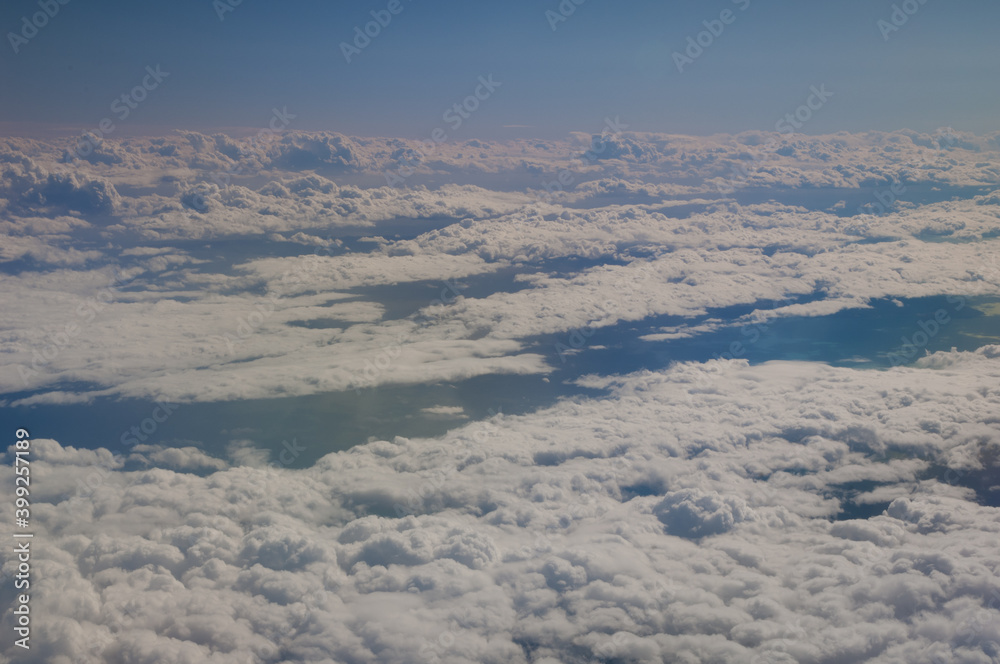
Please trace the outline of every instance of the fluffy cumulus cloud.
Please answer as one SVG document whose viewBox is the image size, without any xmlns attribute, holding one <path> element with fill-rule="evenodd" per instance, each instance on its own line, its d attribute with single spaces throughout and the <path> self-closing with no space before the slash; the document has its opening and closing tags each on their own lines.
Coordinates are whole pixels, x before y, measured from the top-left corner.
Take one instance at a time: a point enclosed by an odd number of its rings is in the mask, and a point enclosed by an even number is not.
<svg viewBox="0 0 1000 664">
<path fill-rule="evenodd" d="M 507 142 L 453 141 L 432 145 L 420 140 L 351 137 L 329 132 L 301 132 L 288 127 L 230 136 L 183 132 L 163 137 L 100 138 L 91 133 L 47 142 L 5 138 L 8 151 L 28 155 L 47 168 L 58 163 L 127 179 L 161 177 L 211 180 L 219 184 L 259 181 L 261 175 L 316 171 L 339 175 L 377 175 L 384 184 L 388 172 L 410 184 L 409 178 L 436 173 L 515 174 L 538 177 L 536 189 L 542 190 L 542 177 L 569 171 L 571 186 L 599 175 L 643 183 L 656 192 L 666 181 L 688 190 L 717 191 L 720 180 L 731 180 L 743 186 L 845 187 L 898 179 L 903 183 L 993 184 L 1000 173 L 995 157 L 1000 145 L 995 135 L 977 136 L 944 128 L 930 134 L 908 131 L 813 136 L 758 132 L 700 137 L 629 132 L 626 126 L 615 120 L 599 135 L 575 134 L 565 141 L 517 140 Z"/>
<path fill-rule="evenodd" d="M 588 380 L 606 396 L 566 401 L 533 414 L 467 424 L 440 439 L 379 440 L 325 457 L 309 469 L 294 470 L 210 459 L 194 449 L 139 448 L 123 466 L 106 451 L 75 450 L 70 441 L 34 440 L 32 603 L 35 630 L 30 653 L 6 648 L 7 657 L 40 662 L 660 662 L 992 661 L 1000 640 L 999 515 L 961 482 L 969 472 L 997 473 L 1000 347 L 987 347 L 976 353 L 939 353 L 918 367 L 876 372 L 801 363 L 679 365 L 665 372 Z M 865 491 L 879 493 L 880 514 L 853 519 L 844 508 Z M 18 562 L 5 551 L 4 573 L 13 573 Z"/>
<path fill-rule="evenodd" d="M 418 148 L 419 142 L 288 131 L 246 137 L 183 132 L 174 136 L 79 141 L 7 139 L 0 153 L 3 168 L 0 260 L 16 266 L 1 277 L 4 318 L 0 323 L 0 391 L 20 394 L 17 403 L 84 401 L 103 395 L 214 401 L 282 394 L 303 395 L 383 384 L 455 379 L 489 373 L 545 373 L 550 365 L 529 348 L 532 339 L 667 315 L 687 319 L 644 340 L 692 338 L 725 325 L 701 320 L 710 310 L 776 301 L 756 318 L 829 315 L 876 300 L 949 294 L 992 295 L 999 286 L 996 194 L 982 184 L 998 179 L 996 140 L 945 131 L 811 137 L 746 134 L 705 138 L 628 133 L 545 142 L 442 144 L 433 161 L 446 173 L 465 172 L 470 153 L 481 163 L 479 184 L 425 186 L 417 173 L 401 187 L 384 185 L 398 152 Z M 370 289 L 428 282 L 445 295 L 418 299 L 402 313 Z M 962 197 L 928 193 L 973 187 Z"/>
<path fill-rule="evenodd" d="M 3 139 L 0 150 L 0 414 L 133 398 L 182 403 L 303 397 L 392 385 L 435 385 L 532 375 L 576 393 L 531 412 L 478 419 L 469 403 L 419 403 L 410 416 L 453 428 L 439 437 L 372 439 L 294 470 L 255 446 L 233 422 L 225 456 L 198 440 L 145 441 L 124 455 L 40 436 L 32 442 L 32 650 L 6 644 L 0 658 L 45 663 L 246 662 L 404 663 L 784 662 L 982 663 L 1000 661 L 999 487 L 1000 348 L 992 321 L 1000 288 L 1000 141 L 948 130 L 811 136 L 760 133 L 706 137 L 616 132 L 548 141 L 426 143 L 285 129 L 245 135 L 186 132 L 156 137 Z M 562 360 L 599 350 L 597 330 L 630 330 L 644 358 L 666 343 L 714 345 L 709 335 L 780 321 L 832 323 L 846 315 L 944 295 L 950 310 L 885 325 L 906 328 L 912 354 L 892 369 L 857 368 L 851 351 L 837 363 L 705 360 L 639 372 L 605 361 L 567 377 Z M 19 562 L 8 546 L 0 554 L 6 587 Z M 583 342 L 555 353 L 552 342 L 575 338 Z M 15 619 L 5 603 L 2 628 L 10 635 Z M 972 323 L 948 326 L 962 309 Z"/>
<path fill-rule="evenodd" d="M 30 158 L 5 155 L 0 157 L 3 168 L 0 172 L 0 193 L 13 211 L 50 208 L 60 211 L 73 211 L 96 214 L 111 214 L 118 210 L 121 199 L 113 184 L 102 177 L 89 178 L 72 172 L 49 172 L 39 167 Z"/>
<path fill-rule="evenodd" d="M 7 225 L 11 241 L 3 248 L 9 259 L 29 256 L 65 269 L 5 276 L 2 387 L 7 392 L 33 391 L 72 379 L 92 385 L 91 395 L 162 396 L 180 401 L 264 397 L 279 390 L 289 395 L 422 380 L 421 375 L 447 379 L 498 371 L 545 372 L 545 365 L 525 348 L 526 339 L 668 315 L 691 319 L 671 332 L 677 337 L 712 329 L 697 319 L 710 310 L 759 302 L 786 301 L 759 314 L 766 317 L 829 315 L 846 308 L 865 307 L 873 299 L 995 294 L 999 286 L 997 212 L 979 201 L 945 202 L 875 218 L 872 227 L 857 235 L 845 220 L 831 213 L 771 204 L 718 203 L 681 219 L 635 205 L 563 211 L 559 215 L 530 209 L 493 215 L 481 211 L 443 228 L 413 233 L 413 239 L 375 236 L 351 248 L 329 229 L 296 231 L 295 226 L 267 226 L 272 232 L 257 245 L 266 251 L 279 246 L 282 255 L 249 256 L 236 264 L 177 248 L 150 230 L 149 246 L 120 246 L 116 262 L 128 268 L 127 284 L 100 263 L 116 258 L 100 250 L 100 244 L 77 244 L 71 240 L 90 224 L 70 216 L 47 221 L 24 219 Z M 399 318 L 377 299 L 359 298 L 359 289 L 429 282 L 434 292 L 415 301 L 410 315 Z M 291 181 L 307 201 L 334 189 L 320 178 Z M 517 272 L 516 282 L 482 293 L 468 289 L 493 274 Z M 921 237 L 934 223 L 964 226 L 946 241 Z M 479 194 L 458 188 L 434 194 L 445 199 Z M 381 367 L 376 376 L 367 367 L 388 353 L 392 366 Z M 569 271 L 557 261 L 588 261 Z M 202 224 L 194 218 L 208 213 L 187 210 L 188 222 Z M 821 297 L 807 304 L 794 304 L 795 297 Z M 115 239 L 127 229 L 102 232 Z M 114 366 L 90 358 L 113 358 Z M 231 224 L 227 211 L 217 223 Z M 254 223 L 238 223 L 255 233 Z"/>
</svg>

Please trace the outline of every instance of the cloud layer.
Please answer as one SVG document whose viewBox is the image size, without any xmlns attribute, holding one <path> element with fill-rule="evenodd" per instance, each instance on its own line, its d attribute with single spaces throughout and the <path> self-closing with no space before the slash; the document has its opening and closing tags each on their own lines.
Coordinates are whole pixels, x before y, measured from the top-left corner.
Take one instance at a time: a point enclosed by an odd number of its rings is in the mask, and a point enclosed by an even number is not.
<svg viewBox="0 0 1000 664">
<path fill-rule="evenodd" d="M 15 267 L 3 276 L 0 389 L 20 404 L 85 402 L 99 396 L 211 401 L 318 393 L 425 380 L 455 380 L 490 373 L 546 373 L 552 364 L 527 347 L 531 339 L 670 314 L 690 320 L 665 333 L 679 339 L 718 327 L 697 319 L 713 309 L 810 297 L 813 302 L 769 309 L 765 316 L 828 315 L 877 300 L 945 295 L 994 295 L 1000 286 L 997 196 L 987 188 L 959 189 L 997 180 L 996 140 L 951 132 L 927 136 L 911 132 L 817 137 L 756 135 L 702 138 L 636 134 L 608 136 L 601 160 L 573 159 L 580 144 L 596 151 L 601 141 L 448 144 L 434 159 L 461 170 L 470 149 L 481 163 L 482 184 L 389 187 L 376 177 L 399 150 L 420 148 L 418 143 L 291 132 L 263 140 L 189 133 L 169 137 L 104 140 L 83 159 L 73 157 L 63 143 L 7 139 L 2 184 L 6 197 L 1 258 Z M 401 315 L 371 289 L 423 283 L 431 294 Z M 539 185 L 564 172 L 573 175 L 559 195 L 538 197 Z M 733 162 L 747 167 L 725 196 L 717 185 Z M 519 191 L 491 187 L 501 178 L 520 178 Z M 932 186 L 960 197 L 930 193 Z"/>
<path fill-rule="evenodd" d="M 468 424 L 441 439 L 377 441 L 327 456 L 308 470 L 284 470 L 230 460 L 226 467 L 199 471 L 117 468 L 109 453 L 34 440 L 36 550 L 32 608 L 39 624 L 31 653 L 5 652 L 21 661 L 72 662 L 415 662 L 768 661 L 985 662 L 996 656 L 1000 607 L 996 546 L 1000 520 L 995 508 L 981 506 L 961 479 L 974 472 L 997 473 L 1000 347 L 936 355 L 924 367 L 872 372 L 801 363 L 679 365 L 667 372 L 590 379 L 590 386 L 611 389 L 607 397 L 567 401 L 537 413 Z M 887 507 L 878 517 L 851 520 L 842 510 L 870 499 Z M 143 448 L 127 464 L 171 465 L 168 456 Z M 192 461 L 180 452 L 172 459 L 181 469 Z M 17 564 L 7 552 L 5 572 Z"/>
<path fill-rule="evenodd" d="M 445 662 L 774 662 L 986 663 L 1000 658 L 1000 559 L 997 555 L 1000 351 L 994 331 L 965 329 L 972 350 L 928 353 L 933 320 L 913 320 L 905 366 L 875 371 L 806 362 L 709 361 L 623 375 L 585 375 L 571 387 L 580 395 L 528 414 L 473 421 L 461 405 L 421 403 L 413 415 L 455 424 L 442 438 L 370 440 L 293 471 L 296 441 L 268 455 L 239 423 L 227 422 L 228 453 L 214 458 L 198 439 L 133 445 L 126 456 L 42 436 L 32 442 L 32 609 L 36 627 L 30 653 L 10 645 L 0 658 L 51 663 Z M 435 385 L 504 374 L 553 376 L 560 360 L 549 342 L 632 325 L 642 347 L 785 318 L 813 319 L 913 298 L 948 296 L 949 315 L 1000 292 L 998 136 L 902 132 L 809 137 L 760 133 L 706 137 L 621 133 L 546 141 L 445 143 L 432 151 L 418 141 L 289 131 L 263 138 L 193 132 L 103 141 L 3 139 L 0 160 L 0 407 L 57 406 L 156 398 L 170 404 L 302 397 L 391 385 Z M 0 555 L 6 576 L 18 565 L 9 548 Z"/>
</svg>

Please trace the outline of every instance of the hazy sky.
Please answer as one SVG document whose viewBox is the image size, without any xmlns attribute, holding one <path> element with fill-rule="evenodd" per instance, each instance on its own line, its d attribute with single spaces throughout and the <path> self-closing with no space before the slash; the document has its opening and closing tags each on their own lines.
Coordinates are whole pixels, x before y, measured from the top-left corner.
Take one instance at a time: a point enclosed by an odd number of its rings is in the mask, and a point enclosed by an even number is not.
<svg viewBox="0 0 1000 664">
<path fill-rule="evenodd" d="M 144 2 L 117 0 L 54 0 L 37 34 L 21 20 L 40 12 L 39 0 L 5 0 L 0 7 L 4 43 L 0 47 L 0 121 L 50 123 L 88 128 L 113 115 L 110 104 L 142 82 L 148 65 L 170 74 L 117 125 L 122 132 L 150 125 L 173 128 L 262 127 L 277 106 L 296 116 L 290 128 L 335 130 L 352 134 L 421 137 L 442 126 L 444 112 L 476 91 L 478 77 L 490 75 L 501 85 L 460 128 L 464 137 L 562 136 L 569 131 L 599 132 L 606 116 L 619 116 L 631 129 L 700 134 L 774 128 L 776 121 L 808 100 L 811 86 L 825 86 L 833 95 L 800 130 L 807 133 L 911 128 L 926 131 L 945 125 L 981 133 L 997 130 L 1000 3 L 982 0 L 908 0 L 906 9 L 916 10 L 899 29 L 888 32 L 894 9 L 891 0 L 725 0 L 674 2 L 563 0 L 564 22 L 558 0 L 489 2 L 401 0 L 389 24 L 347 63 L 341 44 L 354 42 L 355 28 L 373 20 L 371 12 L 387 12 L 389 0 L 344 2 L 243 0 Z M 681 52 L 725 10 L 732 11 L 718 36 L 701 35 L 708 46 L 679 72 L 672 53 Z"/>
</svg>

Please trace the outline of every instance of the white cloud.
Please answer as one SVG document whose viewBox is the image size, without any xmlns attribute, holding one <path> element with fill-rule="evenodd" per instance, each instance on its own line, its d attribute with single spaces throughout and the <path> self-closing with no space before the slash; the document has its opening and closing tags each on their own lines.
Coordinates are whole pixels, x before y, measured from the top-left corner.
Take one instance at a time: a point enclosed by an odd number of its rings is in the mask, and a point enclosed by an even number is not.
<svg viewBox="0 0 1000 664">
<path fill-rule="evenodd" d="M 1000 586 L 995 582 L 997 510 L 977 503 L 997 481 L 1000 348 L 986 345 L 975 352 L 930 353 L 910 367 L 878 372 L 790 362 L 679 364 L 666 371 L 578 379 L 604 395 L 567 400 L 533 414 L 472 423 L 460 405 L 430 405 L 420 415 L 463 425 L 440 439 L 374 441 L 323 458 L 309 469 L 276 468 L 245 433 L 234 434 L 225 459 L 212 458 L 193 440 L 172 448 L 138 445 L 126 458 L 50 440 L 32 441 L 32 520 L 42 544 L 33 551 L 32 610 L 39 620 L 30 654 L 7 648 L 6 657 L 43 662 L 357 662 L 826 661 L 989 661 L 1000 638 Z M 428 384 L 491 374 L 547 374 L 555 359 L 526 346 L 536 336 L 562 336 L 666 314 L 681 318 L 644 340 L 682 339 L 782 317 L 825 316 L 883 299 L 997 294 L 996 194 L 927 203 L 924 189 L 994 184 L 1000 175 L 996 138 L 956 134 L 954 140 L 911 132 L 778 137 L 760 132 L 702 138 L 634 133 L 615 138 L 593 165 L 578 160 L 592 140 L 448 143 L 422 165 L 407 189 L 383 186 L 383 174 L 417 142 L 292 131 L 265 142 L 187 132 L 174 137 L 108 139 L 84 160 L 67 158 L 68 143 L 5 139 L 0 150 L 0 261 L 11 264 L 0 277 L 0 391 L 19 405 L 85 403 L 98 396 L 162 398 L 177 402 L 299 396 L 391 384 Z M 907 189 L 884 216 L 852 214 L 859 190 L 884 188 L 896 180 Z M 565 194 L 542 201 L 535 195 L 562 172 L 570 177 Z M 747 167 L 734 193 L 720 198 L 716 185 Z M 756 310 L 725 321 L 714 310 L 738 304 Z M 459 173 L 477 185 L 423 185 Z M 9 549 L 0 554 L 7 574 L 18 564 Z"/>
<path fill-rule="evenodd" d="M 165 656 L 212 661 L 539 661 L 585 662 L 603 656 L 650 662 L 669 656 L 698 660 L 750 661 L 755 657 L 891 662 L 926 651 L 961 657 L 988 656 L 1000 593 L 992 572 L 1000 516 L 933 481 L 914 482 L 915 462 L 894 459 L 894 451 L 941 460 L 997 409 L 998 352 L 991 351 L 946 354 L 948 367 L 863 371 L 803 363 L 677 365 L 672 371 L 590 381 L 612 388 L 609 397 L 568 401 L 534 414 L 471 424 L 440 439 L 373 442 L 328 456 L 303 471 L 221 464 L 209 475 L 109 467 L 91 496 L 74 498 L 65 490 L 108 455 L 33 440 L 33 471 L 39 490 L 32 517 L 43 546 L 34 550 L 32 608 L 47 627 L 34 633 L 29 661 L 134 661 Z M 873 519 L 834 521 L 843 484 L 862 479 L 911 488 Z M 940 432 L 921 426 L 933 411 Z M 207 470 L 200 452 L 182 453 Z M 17 564 L 6 551 L 4 570 Z"/>
</svg>

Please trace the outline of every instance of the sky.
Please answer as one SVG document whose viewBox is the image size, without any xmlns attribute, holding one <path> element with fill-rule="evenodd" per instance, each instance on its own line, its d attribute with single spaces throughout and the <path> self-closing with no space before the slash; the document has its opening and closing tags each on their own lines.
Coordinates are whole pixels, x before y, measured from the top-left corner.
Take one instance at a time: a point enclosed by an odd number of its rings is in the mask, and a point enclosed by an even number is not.
<svg viewBox="0 0 1000 664">
<path fill-rule="evenodd" d="M 0 76 L 9 92 L 0 97 L 0 121 L 8 132 L 27 133 L 68 127 L 89 128 L 110 115 L 110 104 L 142 82 L 148 65 L 168 74 L 118 128 L 124 133 L 161 128 L 209 129 L 264 126 L 276 107 L 294 115 L 294 129 L 419 138 L 444 125 L 443 113 L 476 91 L 479 76 L 491 76 L 500 85 L 460 129 L 463 138 L 561 137 L 572 131 L 598 132 L 606 117 L 619 117 L 632 130 L 702 135 L 773 129 L 776 122 L 808 101 L 811 86 L 826 86 L 832 97 L 799 131 L 811 134 L 903 129 L 931 131 L 942 125 L 983 134 L 996 129 L 1000 51 L 995 35 L 1000 6 L 986 1 L 913 0 L 905 8 L 887 0 L 848 0 L 840 2 L 742 0 L 613 3 L 599 0 L 484 3 L 399 1 L 396 14 L 388 13 L 388 1 L 266 3 L 259 0 L 184 0 L 168 3 L 72 0 L 57 7 L 36 33 L 22 22 L 41 11 L 38 0 L 8 0 L 0 9 L 0 30 L 4 31 Z M 344 43 L 355 49 L 356 29 L 373 20 L 372 11 L 391 18 L 364 47 L 345 56 Z M 689 46 L 701 34 L 702 50 Z M 678 67 L 677 52 L 691 58 Z"/>
<path fill-rule="evenodd" d="M 515 2 L 181 0 L 177 2 L 4 0 L 0 18 L 0 429 L 0 501 L 9 511 L 6 532 L 32 543 L 0 550 L 0 664 L 433 664 L 752 663 L 995 664 L 1000 660 L 1000 140 L 996 123 L 996 5 L 952 0 L 621 2 L 578 0 Z"/>
</svg>

